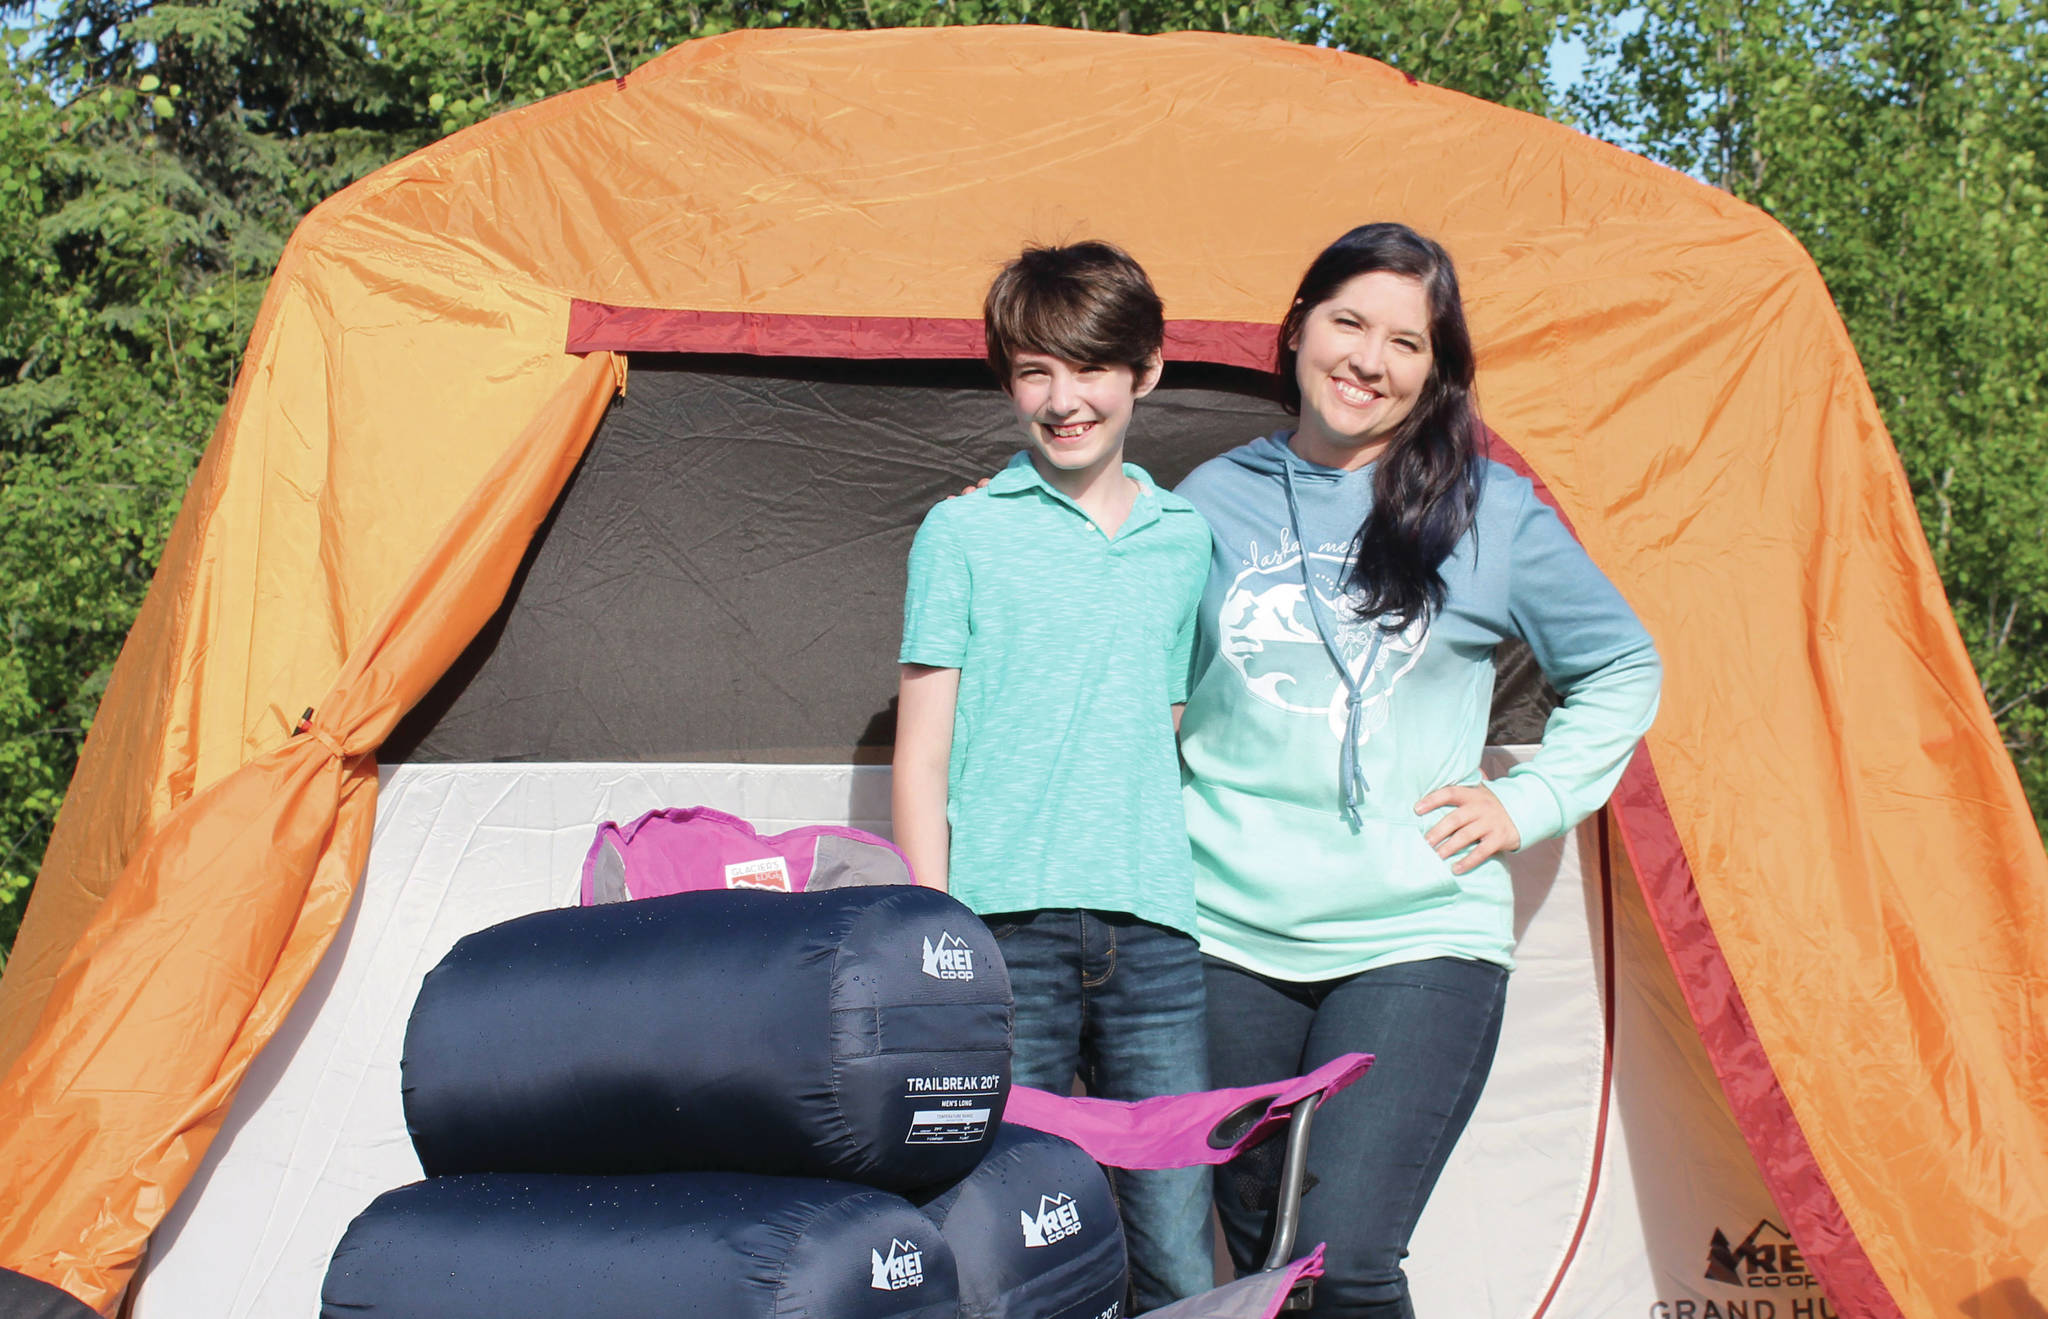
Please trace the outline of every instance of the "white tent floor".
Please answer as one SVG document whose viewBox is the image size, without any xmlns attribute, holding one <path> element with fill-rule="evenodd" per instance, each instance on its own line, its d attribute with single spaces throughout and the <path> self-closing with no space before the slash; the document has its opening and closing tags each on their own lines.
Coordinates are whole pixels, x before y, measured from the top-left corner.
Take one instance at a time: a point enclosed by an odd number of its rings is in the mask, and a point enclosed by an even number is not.
<svg viewBox="0 0 2048 1319">
<path fill-rule="evenodd" d="M 1419 1314 L 1492 1319 L 1824 1319 L 1832 1314 L 1791 1249 L 1704 1057 L 1616 840 L 1603 881 L 1598 825 L 1590 822 L 1565 840 L 1528 850 L 1513 861 L 1520 940 L 1499 1056 L 1480 1107 L 1420 1225 L 1408 1266 Z M 583 764 L 406 765 L 383 772 L 371 858 L 355 904 L 307 993 L 252 1070 L 200 1172 L 156 1235 L 133 1301 L 136 1319 L 313 1317 L 328 1257 L 350 1220 L 378 1194 L 421 1177 L 400 1110 L 399 1061 L 407 1016 L 421 979 L 461 935 L 533 910 L 572 904 L 594 825 L 664 806 L 706 804 L 752 820 L 764 833 L 812 823 L 843 823 L 887 833 L 888 770 L 846 766 Z M 1718 1232 L 1728 1268 L 1709 1278 Z M 1612 1072 L 1604 1003 L 1612 985 Z M 1497 773 L 1520 749 L 1495 752 Z"/>
</svg>

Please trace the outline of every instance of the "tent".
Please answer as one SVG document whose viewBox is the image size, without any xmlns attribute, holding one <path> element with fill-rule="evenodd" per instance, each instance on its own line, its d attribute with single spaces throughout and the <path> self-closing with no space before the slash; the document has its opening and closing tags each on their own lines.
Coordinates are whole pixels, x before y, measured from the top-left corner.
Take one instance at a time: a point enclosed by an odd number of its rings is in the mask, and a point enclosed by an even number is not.
<svg viewBox="0 0 2048 1319">
<path fill-rule="evenodd" d="M 109 1310 L 137 1276 L 136 1313 L 278 1313 L 319 1217 L 401 1181 L 403 1135 L 364 1117 L 406 985 L 466 924 L 573 899 L 573 858 L 596 819 L 698 800 L 762 820 L 880 820 L 899 555 L 923 506 L 1003 452 L 1001 403 L 971 371 L 986 279 L 1024 241 L 1106 236 L 1144 261 L 1167 301 L 1173 388 L 1146 405 L 1142 459 L 1170 469 L 1267 424 L 1256 383 L 1283 300 L 1309 255 L 1357 221 L 1395 217 L 1443 239 L 1461 263 L 1497 456 L 1530 472 L 1651 628 L 1668 668 L 1663 711 L 1606 815 L 1517 869 L 1525 932 L 1511 1046 L 1416 1246 L 1417 1287 L 1445 1313 L 1713 1316 L 2038 1316 L 2048 1299 L 2048 865 L 1947 609 L 1903 477 L 1843 328 L 1806 254 L 1770 219 L 1716 191 L 1555 125 L 1434 88 L 1345 53 L 1205 34 L 1142 38 L 1025 28 L 732 34 L 683 46 L 620 79 L 498 117 L 383 169 L 314 209 L 280 260 L 235 387 L 95 721 L 0 994 L 0 1263 Z"/>
</svg>

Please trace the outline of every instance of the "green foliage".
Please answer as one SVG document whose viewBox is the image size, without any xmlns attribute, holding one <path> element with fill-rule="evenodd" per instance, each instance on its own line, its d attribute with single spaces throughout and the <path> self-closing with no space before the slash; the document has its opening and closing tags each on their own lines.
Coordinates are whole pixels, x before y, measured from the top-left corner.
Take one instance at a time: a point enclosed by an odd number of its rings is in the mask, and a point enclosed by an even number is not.
<svg viewBox="0 0 2048 1319">
<path fill-rule="evenodd" d="M 82 1 L 52 6 L 54 19 L 32 34 L 16 25 L 4 48 L 7 113 L 0 120 L 0 951 L 10 945 L 30 882 L 113 660 L 143 595 L 194 464 L 224 403 L 266 280 L 292 224 L 318 199 L 435 133 L 434 126 L 387 93 L 387 70 L 370 56 L 356 7 L 305 0 L 153 6 Z"/>
<path fill-rule="evenodd" d="M 76 0 L 40 5 L 4 1 L 7 113 L 0 125 L 0 730 L 0 950 L 7 948 L 108 671 L 143 595 L 193 465 L 226 398 L 263 286 L 292 226 L 314 203 L 389 160 L 497 112 L 623 73 L 677 42 L 743 27 L 867 27 L 1020 21 L 1129 32 L 1204 29 L 1342 46 L 1384 58 L 1419 77 L 1532 109 L 1544 110 L 1543 53 L 1582 0 L 1397 0 L 1385 5 L 1214 0 L 805 0 L 792 4 L 615 0 L 509 6 L 466 0 L 201 0 L 185 4 Z"/>
<path fill-rule="evenodd" d="M 1957 0 L 1944 7 L 1906 8 L 1880 0 L 1659 0 L 1646 6 L 1612 0 L 1606 75 L 1581 91 L 1575 107 L 1590 127 L 1708 180 L 1769 211 L 1809 249 L 1830 286 L 1901 456 L 1954 611 L 2039 819 L 2048 820 L 2048 361 L 2048 18 L 2038 0 Z"/>
<path fill-rule="evenodd" d="M 741 28 L 788 27 L 847 29 L 965 24 L 1030 23 L 1130 33 L 1201 30 L 1247 34 L 1347 49 L 1386 60 L 1419 78 L 1539 113 L 1551 108 L 1543 77 L 1549 45 L 1577 22 L 1588 0 L 1392 0 L 1385 4 L 1209 0 L 1142 0 L 1138 3 L 1103 3 L 1086 0 L 807 0 L 769 5 L 746 0 L 678 5 L 647 0 L 597 0 L 576 4 L 505 6 L 469 0 L 417 0 L 368 11 L 364 29 L 410 97 L 448 132 L 555 92 L 622 75 L 644 60 L 682 41 Z"/>
<path fill-rule="evenodd" d="M 217 387 L 197 400 L 182 377 L 209 369 L 190 343 L 186 323 L 203 308 L 177 299 L 174 272 L 160 258 L 194 245 L 192 182 L 170 157 L 138 145 L 136 87 L 104 87 L 61 107 L 44 79 L 13 55 L 7 69 L 10 111 L 0 129 L 0 376 L 0 948 L 10 941 L 21 904 L 110 663 L 136 608 L 192 460 L 189 443 L 163 426 L 173 418 L 201 437 L 222 395 Z"/>
<path fill-rule="evenodd" d="M 1422 80 L 1571 121 L 1732 191 L 1777 215 L 1814 253 L 1852 333 L 1904 461 L 1959 621 L 2038 810 L 2048 808 L 2048 360 L 2048 35 L 2040 0 L 1962 0 L 1945 8 L 1909 9 L 1881 0 L 1362 0 L 794 0 L 601 0 L 503 5 L 476 0 L 66 0 L 1 3 L 6 111 L 0 115 L 0 950 L 7 948 L 82 738 L 200 450 L 226 398 L 263 286 L 291 228 L 311 205 L 385 162 L 494 113 L 624 73 L 677 42 L 743 27 L 862 27 L 1023 22 L 1138 33 L 1202 28 L 1332 46 L 1378 57 Z M 1589 41 L 1594 74 L 1558 106 L 1543 82 L 1550 47 L 1572 35 Z"/>
</svg>

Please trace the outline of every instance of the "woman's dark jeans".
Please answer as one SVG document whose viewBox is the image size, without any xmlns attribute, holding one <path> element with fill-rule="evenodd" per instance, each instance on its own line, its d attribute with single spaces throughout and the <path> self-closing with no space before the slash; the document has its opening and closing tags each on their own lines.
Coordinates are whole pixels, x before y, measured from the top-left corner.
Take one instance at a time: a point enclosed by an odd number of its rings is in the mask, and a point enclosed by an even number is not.
<svg viewBox="0 0 2048 1319">
<path fill-rule="evenodd" d="M 1363 1079 L 1329 1101 L 1315 1116 L 1307 1170 L 1316 1181 L 1303 1197 L 1297 1253 L 1327 1241 L 1326 1272 L 1316 1284 L 1313 1316 L 1329 1319 L 1413 1319 L 1402 1262 L 1423 1207 L 1478 1100 L 1496 1051 L 1508 973 L 1500 965 L 1443 957 L 1378 968 L 1333 981 L 1301 983 L 1272 980 L 1211 957 L 1204 957 L 1211 1080 L 1218 1088 L 1262 1083 L 1302 1074 L 1346 1052 L 1372 1053 L 1377 1061 Z M 1260 1267 L 1270 1241 L 1279 1141 L 1273 1141 L 1217 1171 L 1216 1200 L 1234 1262 L 1241 1274 Z"/>
</svg>

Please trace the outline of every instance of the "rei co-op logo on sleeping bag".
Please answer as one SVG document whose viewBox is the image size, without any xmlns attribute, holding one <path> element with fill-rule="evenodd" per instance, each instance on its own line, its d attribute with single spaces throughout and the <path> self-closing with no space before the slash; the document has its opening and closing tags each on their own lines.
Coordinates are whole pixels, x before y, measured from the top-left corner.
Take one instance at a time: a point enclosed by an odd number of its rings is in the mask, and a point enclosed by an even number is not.
<svg viewBox="0 0 2048 1319">
<path fill-rule="evenodd" d="M 1056 1196 L 1041 1196 L 1038 1213 L 1035 1219 L 1028 1213 L 1019 1211 L 1025 1245 L 1028 1248 L 1046 1247 L 1080 1232 L 1082 1226 L 1077 1207 L 1069 1194 L 1061 1193 Z"/>
<path fill-rule="evenodd" d="M 922 969 L 924 974 L 937 979 L 970 981 L 974 979 L 972 950 L 961 940 L 944 931 L 936 945 L 928 937 L 922 941 Z"/>
<path fill-rule="evenodd" d="M 1348 691 L 1334 670 L 1311 609 L 1302 569 L 1303 553 L 1290 528 L 1282 528 L 1276 550 L 1251 541 L 1220 612 L 1220 653 L 1239 674 L 1248 692 L 1264 704 L 1295 714 L 1324 717 L 1333 737 L 1341 739 L 1346 724 Z M 1306 556 L 1323 620 L 1336 628 L 1335 643 L 1365 695 L 1360 740 L 1366 740 L 1385 722 L 1391 690 L 1416 662 L 1427 639 L 1427 619 L 1419 619 L 1374 650 L 1375 626 L 1361 619 L 1342 582 L 1351 546 L 1326 544 Z"/>
<path fill-rule="evenodd" d="M 886 1259 L 879 1250 L 871 1250 L 872 1272 L 871 1288 L 876 1290 L 893 1291 L 919 1286 L 923 1280 L 922 1251 L 912 1243 L 893 1238 Z"/>
</svg>

